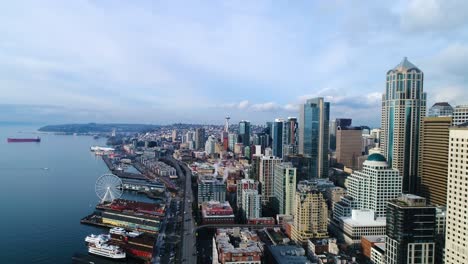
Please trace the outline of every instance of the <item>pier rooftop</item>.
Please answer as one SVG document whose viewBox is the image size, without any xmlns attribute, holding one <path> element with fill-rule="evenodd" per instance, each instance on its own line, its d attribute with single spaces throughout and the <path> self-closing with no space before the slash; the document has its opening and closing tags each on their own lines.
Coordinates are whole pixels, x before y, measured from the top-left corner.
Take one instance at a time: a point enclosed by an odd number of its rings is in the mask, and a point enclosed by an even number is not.
<svg viewBox="0 0 468 264">
<path fill-rule="evenodd" d="M 139 213 L 152 216 L 165 216 L 165 204 L 161 203 L 149 203 L 137 201 L 127 200 L 121 199 L 117 199 L 109 203 L 101 203 L 96 206 L 97 209 L 106 210 L 111 210 L 124 212 L 128 212 Z"/>
</svg>

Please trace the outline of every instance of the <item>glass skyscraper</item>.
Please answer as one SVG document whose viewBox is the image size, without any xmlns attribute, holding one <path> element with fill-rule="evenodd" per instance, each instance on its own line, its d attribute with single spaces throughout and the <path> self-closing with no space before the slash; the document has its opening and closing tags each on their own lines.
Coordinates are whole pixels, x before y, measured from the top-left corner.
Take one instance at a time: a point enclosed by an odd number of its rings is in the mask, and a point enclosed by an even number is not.
<svg viewBox="0 0 468 264">
<path fill-rule="evenodd" d="M 249 121 L 242 120 L 239 124 L 239 143 L 241 143 L 245 146 L 249 146 L 250 144 L 250 134 L 251 132 L 250 123 Z"/>
<path fill-rule="evenodd" d="M 329 125 L 330 103 L 324 101 L 323 97 L 308 99 L 305 103 L 300 106 L 299 129 L 299 154 L 306 156 L 311 158 L 311 162 L 309 178 L 324 178 L 328 177 L 328 171 L 329 165 L 328 158 L 329 136 Z"/>
<path fill-rule="evenodd" d="M 382 97 L 381 144 L 382 153 L 387 159 L 389 164 L 394 168 L 398 169 L 403 178 L 403 193 L 416 193 L 419 150 L 419 143 L 422 120 L 426 112 L 426 93 L 423 92 L 423 82 L 424 76 L 423 72 L 410 62 L 405 57 L 402 62 L 392 69 L 387 72 L 386 91 Z"/>
<path fill-rule="evenodd" d="M 273 123 L 272 130 L 272 146 L 273 156 L 282 158 L 283 156 L 284 135 L 285 131 L 284 132 L 285 123 L 284 119 L 279 118 L 274 120 L 276 121 Z"/>
</svg>

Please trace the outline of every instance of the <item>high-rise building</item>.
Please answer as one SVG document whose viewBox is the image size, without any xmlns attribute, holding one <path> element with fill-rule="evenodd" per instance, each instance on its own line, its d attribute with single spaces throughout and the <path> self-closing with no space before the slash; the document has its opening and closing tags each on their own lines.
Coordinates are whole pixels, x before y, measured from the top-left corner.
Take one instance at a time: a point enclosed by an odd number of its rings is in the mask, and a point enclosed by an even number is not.
<svg viewBox="0 0 468 264">
<path fill-rule="evenodd" d="M 173 130 L 172 132 L 171 139 L 172 137 L 172 142 L 178 141 L 177 140 L 177 130 Z"/>
<path fill-rule="evenodd" d="M 293 215 L 294 202 L 296 189 L 296 168 L 293 167 L 292 163 L 283 162 L 276 165 L 274 169 L 274 195 L 272 200 L 273 206 L 277 214 Z"/>
<path fill-rule="evenodd" d="M 452 116 L 453 112 L 453 108 L 452 107 L 449 103 L 445 102 L 437 102 L 429 109 L 428 114 L 429 117 L 448 117 Z"/>
<path fill-rule="evenodd" d="M 295 117 L 288 117 L 287 121 L 284 122 L 283 129 L 283 148 L 282 153 L 283 157 L 289 155 L 294 155 L 298 153 L 298 125 L 297 118 Z"/>
<path fill-rule="evenodd" d="M 205 152 L 209 155 L 214 154 L 215 152 L 215 148 L 217 141 L 215 137 L 213 136 L 209 136 L 208 139 L 205 144 Z"/>
<path fill-rule="evenodd" d="M 468 105 L 460 105 L 456 106 L 453 112 L 453 125 L 457 125 L 456 126 L 464 124 L 464 123 L 468 122 Z"/>
<path fill-rule="evenodd" d="M 328 177 L 328 169 L 329 165 L 328 158 L 329 123 L 330 103 L 324 102 L 324 98 L 318 98 L 308 99 L 305 103 L 300 106 L 299 128 L 299 153 L 312 158 L 312 161 L 310 174 L 310 178 L 324 178 Z"/>
<path fill-rule="evenodd" d="M 321 192 L 316 189 L 306 185 L 302 185 L 297 188 L 294 206 L 294 221 L 291 228 L 291 238 L 295 241 L 306 245 L 308 239 L 313 238 L 324 238 L 328 237 L 327 224 L 328 226 L 328 210 L 326 201 Z"/>
<path fill-rule="evenodd" d="M 222 181 L 217 179 L 212 176 L 203 176 L 198 178 L 198 203 L 200 206 L 203 202 L 214 201 L 224 202 L 226 199 L 226 184 Z"/>
<path fill-rule="evenodd" d="M 467 201 L 468 191 L 468 166 L 468 155 L 467 151 L 468 147 L 468 126 L 466 125 L 451 128 L 449 134 L 449 152 L 448 175 L 447 201 L 445 253 L 445 264 L 467 263 L 468 259 L 468 223 L 466 218 L 468 214 L 468 205 Z"/>
<path fill-rule="evenodd" d="M 197 128 L 195 132 L 195 149 L 199 150 L 203 148 L 205 143 L 205 129 L 203 128 Z"/>
<path fill-rule="evenodd" d="M 279 118 L 274 120 L 276 121 L 273 123 L 272 130 L 272 144 L 273 156 L 279 157 L 282 158 L 283 156 L 284 135 L 284 127 L 285 123 L 284 119 Z"/>
<path fill-rule="evenodd" d="M 256 180 L 252 179 L 242 179 L 237 182 L 237 206 L 238 208 L 242 207 L 242 191 L 245 190 L 256 190 L 258 191 L 259 184 Z"/>
<path fill-rule="evenodd" d="M 250 138 L 251 130 L 250 123 L 249 121 L 241 120 L 243 121 L 239 122 L 239 143 L 241 143 L 245 146 L 249 146 L 250 144 Z"/>
<path fill-rule="evenodd" d="M 409 263 L 420 264 L 434 264 L 436 251 L 435 246 L 435 241 L 436 208 L 427 204 L 425 198 L 410 194 L 405 194 L 397 199 L 389 201 L 387 205 L 386 227 L 386 243 L 385 254 L 386 264 L 405 264 Z M 455 263 L 465 263 L 463 262 L 452 262 Z"/>
<path fill-rule="evenodd" d="M 448 157 L 449 147 L 449 131 L 452 121 L 452 117 L 427 117 L 423 119 L 423 124 L 421 136 L 421 140 L 419 170 L 420 183 L 418 191 L 420 195 L 426 198 L 429 203 L 437 205 L 445 205 L 447 197 L 447 174 L 449 155 Z"/>
<path fill-rule="evenodd" d="M 246 220 L 253 218 L 260 218 L 261 216 L 261 205 L 262 195 L 258 194 L 258 190 L 249 189 L 245 189 L 243 190 L 242 191 L 242 207 L 241 205 L 242 215 L 243 219 Z"/>
<path fill-rule="evenodd" d="M 386 90 L 382 97 L 381 141 L 380 144 L 383 155 L 387 158 L 388 162 L 393 168 L 398 169 L 403 178 L 403 193 L 415 193 L 417 185 L 417 178 L 419 155 L 419 143 L 422 120 L 426 112 L 426 93 L 423 92 L 423 84 L 424 76 L 423 72 L 410 62 L 405 57 L 400 64 L 387 72 Z"/>
<path fill-rule="evenodd" d="M 238 135 L 235 133 L 229 133 L 228 138 L 228 142 L 229 150 L 234 151 L 234 149 L 235 145 L 239 142 L 237 142 L 238 138 Z"/>
<path fill-rule="evenodd" d="M 259 145 L 261 146 L 261 150 L 264 151 L 264 149 L 268 146 L 269 142 L 269 136 L 265 133 L 257 133 L 253 135 L 253 145 Z"/>
<path fill-rule="evenodd" d="M 362 156 L 362 129 L 359 127 L 344 127 L 338 126 L 336 133 L 336 158 L 337 162 L 345 166 L 354 170 L 358 168 L 358 157 Z"/>
<path fill-rule="evenodd" d="M 385 217 L 386 213 L 386 202 L 392 199 L 395 199 L 401 195 L 402 191 L 402 178 L 396 169 L 392 169 L 381 154 L 375 153 L 368 156 L 368 159 L 364 162 L 362 171 L 355 171 L 348 178 L 348 195 L 352 197 L 356 203 L 357 207 L 351 209 L 369 209 L 374 211 L 376 217 Z"/>
<path fill-rule="evenodd" d="M 269 203 L 274 193 L 273 191 L 274 181 L 274 169 L 276 165 L 282 162 L 281 158 L 276 157 L 272 156 L 263 156 L 260 158 L 259 171 L 259 180 L 261 184 L 262 203 L 265 204 Z"/>
</svg>

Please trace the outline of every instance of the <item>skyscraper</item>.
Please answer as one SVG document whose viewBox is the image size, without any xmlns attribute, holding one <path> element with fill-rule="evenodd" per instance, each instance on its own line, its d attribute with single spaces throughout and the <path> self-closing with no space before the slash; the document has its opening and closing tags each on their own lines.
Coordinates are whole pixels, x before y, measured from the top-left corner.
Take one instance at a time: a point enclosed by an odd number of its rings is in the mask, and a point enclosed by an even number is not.
<svg viewBox="0 0 468 264">
<path fill-rule="evenodd" d="M 262 203 L 265 204 L 269 203 L 273 195 L 274 173 L 274 169 L 277 164 L 281 163 L 282 159 L 277 157 L 271 156 L 263 156 L 260 158 L 259 171 L 259 180 L 261 184 Z"/>
<path fill-rule="evenodd" d="M 358 168 L 358 157 L 362 156 L 362 129 L 359 127 L 344 127 L 338 126 L 336 133 L 336 158 L 337 162 L 345 166 L 354 170 Z"/>
<path fill-rule="evenodd" d="M 258 194 L 258 190 L 247 189 L 243 189 L 245 190 L 242 190 L 242 212 L 244 220 L 247 220 L 251 218 L 260 218 L 261 216 L 261 201 L 262 195 Z"/>
<path fill-rule="evenodd" d="M 257 190 L 258 192 L 258 187 L 259 183 L 256 180 L 252 179 L 241 179 L 241 180 L 237 182 L 237 203 L 236 203 L 238 208 L 242 207 L 242 191 L 245 190 Z"/>
<path fill-rule="evenodd" d="M 389 201 L 387 205 L 387 211 L 386 222 L 387 226 L 386 233 L 387 234 L 385 246 L 385 264 L 405 264 L 409 263 L 420 264 L 435 264 L 435 239 L 436 207 L 427 205 L 425 198 L 410 194 L 405 194 L 397 199 Z M 455 263 L 465 263 L 463 262 L 452 262 Z"/>
<path fill-rule="evenodd" d="M 215 146 L 217 142 L 215 137 L 213 136 L 209 136 L 205 144 L 205 152 L 209 155 L 214 154 L 215 152 Z"/>
<path fill-rule="evenodd" d="M 197 128 L 195 132 L 195 149 L 198 150 L 199 150 L 205 146 L 205 129 L 203 128 Z"/>
<path fill-rule="evenodd" d="M 273 123 L 272 130 L 272 144 L 273 156 L 282 158 L 283 156 L 284 135 L 284 126 L 285 122 L 283 118 L 279 118 L 274 120 L 276 121 Z"/>
<path fill-rule="evenodd" d="M 423 119 L 423 125 L 421 135 L 420 160 L 419 167 L 419 175 L 421 183 L 418 189 L 419 194 L 427 199 L 431 204 L 440 205 L 445 205 L 447 197 L 447 174 L 449 155 L 449 131 L 452 121 L 452 117 L 427 117 Z"/>
<path fill-rule="evenodd" d="M 283 162 L 276 165 L 274 169 L 274 195 L 272 200 L 273 206 L 276 212 L 279 214 L 293 215 L 293 211 L 295 195 L 296 187 L 296 168 L 293 167 L 292 163 Z"/>
<path fill-rule="evenodd" d="M 445 102 L 440 102 L 436 103 L 429 109 L 428 114 L 429 117 L 445 117 L 452 116 L 453 112 L 453 108 L 452 107 L 449 103 Z"/>
<path fill-rule="evenodd" d="M 250 144 L 250 136 L 251 132 L 250 123 L 249 121 L 241 120 L 243 121 L 239 122 L 239 143 L 241 143 L 245 146 L 249 146 Z"/>
<path fill-rule="evenodd" d="M 238 135 L 235 133 L 229 133 L 228 136 L 228 146 L 230 151 L 234 151 L 234 149 L 235 145 L 239 142 L 237 142 L 238 138 Z"/>
<path fill-rule="evenodd" d="M 310 174 L 310 178 L 324 178 L 328 177 L 328 169 L 329 165 L 328 158 L 329 123 L 330 103 L 324 102 L 324 98 L 318 98 L 308 99 L 305 103 L 300 106 L 299 128 L 299 153 L 312 158 L 312 161 Z"/>
<path fill-rule="evenodd" d="M 468 126 L 466 125 L 451 128 L 449 134 L 449 150 L 448 177 L 447 200 L 446 238 L 445 249 L 445 264 L 467 263 L 468 259 L 468 243 L 466 240 L 468 236 L 468 223 L 466 218 L 468 214 L 468 205 L 467 201 L 468 191 L 467 187 L 468 185 L 468 158 L 467 154 L 468 144 Z"/>
<path fill-rule="evenodd" d="M 287 155 L 294 155 L 298 153 L 298 134 L 297 136 L 298 130 L 298 125 L 297 118 L 293 117 L 288 117 L 287 121 L 284 122 L 283 129 L 283 148 L 282 153 L 283 157 Z"/>
<path fill-rule="evenodd" d="M 403 193 L 415 193 L 417 185 L 417 177 L 419 153 L 419 143 L 422 120 L 426 112 L 426 93 L 423 92 L 423 84 L 424 76 L 423 72 L 410 62 L 405 57 L 402 62 L 392 69 L 387 72 L 386 90 L 382 97 L 381 143 L 381 149 L 383 154 L 387 159 L 389 164 L 394 168 L 398 169 L 403 178 Z"/>
<path fill-rule="evenodd" d="M 327 225 L 328 227 L 328 208 L 323 194 L 313 187 L 304 185 L 299 185 L 295 195 L 294 212 L 294 221 L 291 230 L 291 239 L 299 243 L 307 243 L 307 240 L 311 238 L 324 238 L 328 236 Z"/>
<path fill-rule="evenodd" d="M 357 207 L 351 209 L 369 209 L 375 212 L 376 217 L 385 217 L 386 213 L 385 211 L 387 201 L 398 198 L 402 192 L 402 179 L 399 173 L 396 169 L 392 169 L 381 154 L 376 153 L 369 155 L 368 159 L 364 162 L 362 171 L 356 171 L 348 177 L 348 195 L 355 199 Z"/>
</svg>

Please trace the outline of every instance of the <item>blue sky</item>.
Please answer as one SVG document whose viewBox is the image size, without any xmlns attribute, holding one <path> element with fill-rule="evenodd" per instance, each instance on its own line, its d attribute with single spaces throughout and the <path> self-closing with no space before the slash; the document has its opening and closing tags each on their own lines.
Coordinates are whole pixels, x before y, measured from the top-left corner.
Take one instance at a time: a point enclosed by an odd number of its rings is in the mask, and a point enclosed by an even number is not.
<svg viewBox="0 0 468 264">
<path fill-rule="evenodd" d="M 297 116 L 297 105 L 309 97 L 324 96 L 332 103 L 332 117 L 352 117 L 356 124 L 379 125 L 381 93 L 385 91 L 385 72 L 398 64 L 404 56 L 425 72 L 425 90 L 428 94 L 428 106 L 437 101 L 449 101 L 452 105 L 468 103 L 468 15 L 468 1 L 440 0 L 380 1 L 227 1 L 120 1 L 116 0 L 72 1 L 18 1 L 4 2 L 0 11 L 0 121 L 15 121 L 52 123 L 95 122 L 121 122 L 166 123 L 181 122 L 222 123 L 224 116 L 230 115 L 233 121 L 248 119 L 255 123 L 262 123 L 277 117 Z"/>
</svg>

